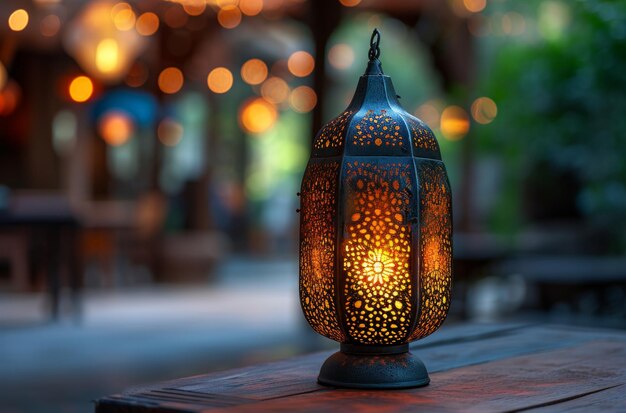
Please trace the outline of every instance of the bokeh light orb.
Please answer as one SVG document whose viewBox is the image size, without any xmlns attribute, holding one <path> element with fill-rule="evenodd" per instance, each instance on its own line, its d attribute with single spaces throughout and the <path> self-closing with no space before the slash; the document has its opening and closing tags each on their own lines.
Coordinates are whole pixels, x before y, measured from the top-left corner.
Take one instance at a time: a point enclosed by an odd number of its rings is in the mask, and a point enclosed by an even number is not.
<svg viewBox="0 0 626 413">
<path fill-rule="evenodd" d="M 481 124 L 488 124 L 492 122 L 497 115 L 498 110 L 496 104 L 493 100 L 488 97 L 479 97 L 472 103 L 471 108 L 471 114 L 475 121 Z"/>
<path fill-rule="evenodd" d="M 289 71 L 295 76 L 300 77 L 305 77 L 311 74 L 314 69 L 315 65 L 315 61 L 312 55 L 305 51 L 297 51 L 290 55 L 287 63 Z"/>
<path fill-rule="evenodd" d="M 224 67 L 219 67 L 212 70 L 209 74 L 207 78 L 207 85 L 211 91 L 218 94 L 222 94 L 228 92 L 231 88 L 233 84 L 233 76 L 230 70 Z"/>
<path fill-rule="evenodd" d="M 255 98 L 244 103 L 240 111 L 240 121 L 241 125 L 245 131 L 256 134 L 265 132 L 271 128 L 276 122 L 278 115 L 277 111 L 273 104 L 262 98 Z"/>
<path fill-rule="evenodd" d="M 80 103 L 85 102 L 90 99 L 93 94 L 94 86 L 92 80 L 86 76 L 82 75 L 74 78 L 70 83 L 68 92 L 71 99 L 76 102 Z"/>
<path fill-rule="evenodd" d="M 158 29 L 160 24 L 159 17 L 155 13 L 149 12 L 145 12 L 139 16 L 136 22 L 136 29 L 139 34 L 143 36 L 149 36 L 154 34 Z"/>
<path fill-rule="evenodd" d="M 306 113 L 311 111 L 315 106 L 317 102 L 317 96 L 315 92 L 311 87 L 307 86 L 301 86 L 294 88 L 289 97 L 289 103 L 292 109 L 297 112 L 302 113 Z"/>
<path fill-rule="evenodd" d="M 59 31 L 61 27 L 61 21 L 59 17 L 55 14 L 51 14 L 46 16 L 41 20 L 40 27 L 40 31 L 43 36 L 48 37 L 52 37 L 56 35 Z"/>
<path fill-rule="evenodd" d="M 263 9 L 263 0 L 239 0 L 239 7 L 242 13 L 248 16 L 254 16 L 259 14 Z"/>
<path fill-rule="evenodd" d="M 134 132 L 134 123 L 131 117 L 126 112 L 113 110 L 105 113 L 99 120 L 98 125 L 98 131 L 103 140 L 108 144 L 112 146 L 119 146 L 124 144 L 130 139 Z"/>
<path fill-rule="evenodd" d="M 157 131 L 157 135 L 160 142 L 164 145 L 172 147 L 177 145 L 181 140 L 183 138 L 184 130 L 183 126 L 179 122 L 172 118 L 164 118 L 159 124 Z"/>
<path fill-rule="evenodd" d="M 242 17 L 240 9 L 234 5 L 229 5 L 220 9 L 217 15 L 218 23 L 223 27 L 228 29 L 232 29 L 236 27 L 240 24 Z"/>
<path fill-rule="evenodd" d="M 462 108 L 458 106 L 448 106 L 442 112 L 440 120 L 440 129 L 445 138 L 452 140 L 460 140 L 469 132 L 470 126 L 469 117 L 466 111 Z"/>
<path fill-rule="evenodd" d="M 278 104 L 283 102 L 287 100 L 289 96 L 290 89 L 286 81 L 281 78 L 277 77 L 271 77 L 262 84 L 261 89 L 261 95 L 268 101 L 274 104 Z"/>
<path fill-rule="evenodd" d="M 184 83 L 184 78 L 183 74 L 181 70 L 175 67 L 168 67 L 162 71 L 159 75 L 158 80 L 158 84 L 160 89 L 163 93 L 170 94 L 174 94 L 178 92 L 182 87 Z"/>
<path fill-rule="evenodd" d="M 341 70 L 345 70 L 351 67 L 355 59 L 355 54 L 353 48 L 347 44 L 343 43 L 335 45 L 331 47 L 328 53 L 328 60 L 331 66 L 337 69 Z"/>
<path fill-rule="evenodd" d="M 244 81 L 245 82 L 251 85 L 257 85 L 262 83 L 267 78 L 268 72 L 268 67 L 262 60 L 254 58 L 249 60 L 244 63 L 241 69 L 241 76 Z"/>
<path fill-rule="evenodd" d="M 354 7 L 361 3 L 362 0 L 339 0 L 339 1 L 343 6 L 348 7 Z"/>
<path fill-rule="evenodd" d="M 14 31 L 20 31 L 24 30 L 27 26 L 29 22 L 29 15 L 27 11 L 23 9 L 18 9 L 11 13 L 8 19 L 8 24 L 10 29 Z"/>
</svg>

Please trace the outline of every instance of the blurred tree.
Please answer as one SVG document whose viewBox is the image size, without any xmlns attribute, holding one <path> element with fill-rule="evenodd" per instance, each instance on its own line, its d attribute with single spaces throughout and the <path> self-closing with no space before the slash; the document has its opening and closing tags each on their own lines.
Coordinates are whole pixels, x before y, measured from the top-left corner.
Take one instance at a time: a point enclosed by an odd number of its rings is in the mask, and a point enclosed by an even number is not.
<svg viewBox="0 0 626 413">
<path fill-rule="evenodd" d="M 496 41 L 491 70 L 485 72 L 484 89 L 499 105 L 498 119 L 479 136 L 483 151 L 503 155 L 506 168 L 502 195 L 494 215 L 494 224 L 501 229 L 511 229 L 523 219 L 522 186 L 533 187 L 525 193 L 534 198 L 535 208 L 526 208 L 526 218 L 538 220 L 557 216 L 567 218 L 579 213 L 587 222 L 608 235 L 611 252 L 624 251 L 626 243 L 626 164 L 623 159 L 626 154 L 626 78 L 624 71 L 626 64 L 626 1 L 535 1 L 524 4 L 529 32 L 519 41 Z M 561 208 L 554 208 L 553 201 L 561 202 Z"/>
</svg>

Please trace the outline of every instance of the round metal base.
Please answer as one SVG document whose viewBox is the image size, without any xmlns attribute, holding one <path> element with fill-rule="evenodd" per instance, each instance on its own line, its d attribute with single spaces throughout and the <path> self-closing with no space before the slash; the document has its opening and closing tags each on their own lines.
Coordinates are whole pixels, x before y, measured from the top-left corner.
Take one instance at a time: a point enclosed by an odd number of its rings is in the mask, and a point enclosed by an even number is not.
<svg viewBox="0 0 626 413">
<path fill-rule="evenodd" d="M 380 346 L 380 350 L 369 346 L 342 345 L 341 351 L 334 353 L 324 363 L 320 371 L 318 382 L 324 385 L 347 388 L 376 389 L 394 389 L 419 387 L 428 385 L 430 380 L 426 369 L 423 363 L 419 358 L 408 351 L 408 345 L 389 347 Z"/>
</svg>

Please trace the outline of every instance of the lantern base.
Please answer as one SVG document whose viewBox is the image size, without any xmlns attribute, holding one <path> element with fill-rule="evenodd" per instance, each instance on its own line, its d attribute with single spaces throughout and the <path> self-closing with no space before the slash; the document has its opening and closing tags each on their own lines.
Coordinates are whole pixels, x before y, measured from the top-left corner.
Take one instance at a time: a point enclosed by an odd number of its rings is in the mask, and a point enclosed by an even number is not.
<svg viewBox="0 0 626 413">
<path fill-rule="evenodd" d="M 422 361 L 416 356 L 409 352 L 408 344 L 396 346 L 370 346 L 342 344 L 341 351 L 334 353 L 324 363 L 320 371 L 318 382 L 323 385 L 347 388 L 376 389 L 394 389 L 419 387 L 428 385 L 430 381 L 427 371 Z"/>
</svg>

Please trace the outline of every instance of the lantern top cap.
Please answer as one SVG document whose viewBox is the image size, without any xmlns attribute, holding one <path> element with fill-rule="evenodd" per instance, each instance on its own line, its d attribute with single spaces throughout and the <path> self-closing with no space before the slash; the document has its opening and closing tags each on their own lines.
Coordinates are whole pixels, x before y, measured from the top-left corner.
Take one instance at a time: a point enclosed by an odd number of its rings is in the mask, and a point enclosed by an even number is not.
<svg viewBox="0 0 626 413">
<path fill-rule="evenodd" d="M 379 46 L 381 38 L 380 33 L 376 27 L 372 33 L 370 41 L 370 48 L 368 53 L 369 61 L 364 75 L 369 76 L 384 75 L 382 70 L 382 66 L 379 60 L 380 52 L 380 48 Z"/>
</svg>

